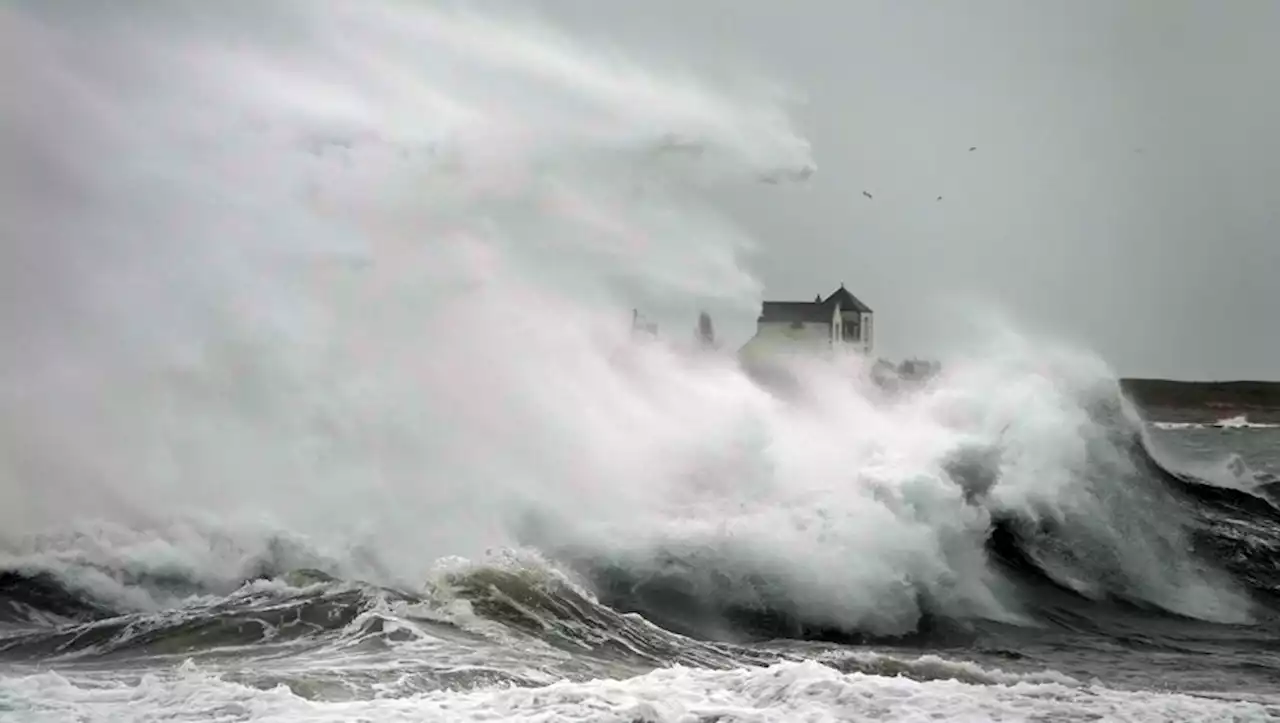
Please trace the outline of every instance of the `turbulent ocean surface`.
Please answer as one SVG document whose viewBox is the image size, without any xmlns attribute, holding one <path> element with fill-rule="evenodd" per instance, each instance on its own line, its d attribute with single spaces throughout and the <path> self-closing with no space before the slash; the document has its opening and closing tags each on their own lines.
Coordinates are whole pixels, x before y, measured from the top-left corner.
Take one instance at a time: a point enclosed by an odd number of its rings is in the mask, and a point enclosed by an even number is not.
<svg viewBox="0 0 1280 723">
<path fill-rule="evenodd" d="M 482 16 L 424 2 L 6 3 L 1 130 L 10 150 L 3 185 L 0 332 L 0 721 L 407 721 L 1280 720 L 1280 431 L 1235 420 L 1217 426 L 1151 425 L 1127 402 L 1103 359 L 1012 328 L 981 327 L 928 384 L 890 389 L 860 359 L 797 355 L 748 374 L 729 349 L 689 344 L 697 309 L 750 319 L 759 307 L 760 285 L 740 264 L 754 241 L 712 202 L 728 193 L 780 204 L 816 167 L 773 84 L 696 76 L 659 58 L 626 57 L 522 17 Z M 650 338 L 629 329 L 635 307 L 689 327 Z"/>
<path fill-rule="evenodd" d="M 881 487 L 879 502 L 918 524 L 947 525 L 938 512 L 987 519 L 938 555 L 981 554 L 980 569 L 963 570 L 999 597 L 999 615 L 975 610 L 961 592 L 978 582 L 931 576 L 893 546 L 867 546 L 880 560 L 859 560 L 839 527 L 811 533 L 831 536 L 839 555 L 818 562 L 803 556 L 786 566 L 739 549 L 727 529 L 693 546 L 686 541 L 636 554 L 555 559 L 529 550 L 474 560 L 443 560 L 421 585 L 396 587 L 334 577 L 316 567 L 301 567 L 307 549 L 284 538 L 268 540 L 255 556 L 206 530 L 205 555 L 240 553 L 246 578 L 240 586 L 210 584 L 208 572 L 157 547 L 165 532 L 99 529 L 35 541 L 26 556 L 9 558 L 0 579 L 0 717 L 17 721 L 110 720 L 893 720 L 935 716 L 950 720 L 1269 720 L 1280 716 L 1277 602 L 1280 598 L 1280 510 L 1247 489 L 1252 480 L 1228 481 L 1235 449 L 1252 449 L 1252 476 L 1280 466 L 1276 430 L 1157 431 L 1149 441 L 1176 457 L 1184 446 L 1215 450 L 1224 474 L 1215 484 L 1167 473 L 1145 456 L 1141 429 L 1114 420 L 1108 458 L 1071 473 L 1076 502 L 1050 510 L 1005 507 L 993 500 L 1001 484 L 999 468 L 965 460 L 945 479 L 963 494 L 923 496 L 902 479 Z M 880 567 L 885 580 L 865 581 L 846 613 L 838 597 L 810 607 L 821 577 L 841 578 L 848 568 Z M 781 545 L 795 529 L 776 530 Z M 842 485 L 868 485 L 853 474 Z"/>
</svg>

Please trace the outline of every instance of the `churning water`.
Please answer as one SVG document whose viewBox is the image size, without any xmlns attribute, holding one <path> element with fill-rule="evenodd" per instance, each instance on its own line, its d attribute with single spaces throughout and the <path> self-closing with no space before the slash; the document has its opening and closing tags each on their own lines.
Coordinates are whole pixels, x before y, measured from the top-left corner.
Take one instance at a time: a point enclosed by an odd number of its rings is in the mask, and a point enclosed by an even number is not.
<svg viewBox="0 0 1280 723">
<path fill-rule="evenodd" d="M 784 388 L 757 382 L 728 355 L 632 338 L 626 325 L 636 299 L 754 310 L 760 286 L 738 263 L 751 241 L 703 199 L 726 184 L 803 182 L 815 165 L 778 99 L 754 85 L 715 86 L 586 48 L 546 28 L 414 3 L 174 2 L 85 6 L 17 1 L 0 8 L 6 85 L 0 121 L 6 144 L 0 324 L 0 719 L 19 721 L 240 720 L 491 720 L 760 721 L 943 718 L 954 720 L 1262 720 L 1276 716 L 1280 518 L 1262 474 L 1276 445 L 1274 430 L 1222 430 L 1178 473 L 1196 430 L 1147 430 L 1100 359 L 1010 332 L 994 334 L 924 387 L 894 394 L 878 387 L 859 360 L 791 359 Z M 1227 461 L 1244 434 L 1257 445 Z"/>
</svg>

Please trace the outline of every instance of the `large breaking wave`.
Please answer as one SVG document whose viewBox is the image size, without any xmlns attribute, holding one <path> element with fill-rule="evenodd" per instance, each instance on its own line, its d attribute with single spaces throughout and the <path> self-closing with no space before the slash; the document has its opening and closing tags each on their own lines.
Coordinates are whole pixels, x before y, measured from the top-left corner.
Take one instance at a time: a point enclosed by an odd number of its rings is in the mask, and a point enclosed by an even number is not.
<svg viewBox="0 0 1280 723">
<path fill-rule="evenodd" d="M 781 549 L 772 553 L 739 520 L 760 514 L 732 483 L 711 513 L 705 488 L 698 522 L 627 529 L 612 525 L 613 545 L 581 534 L 582 520 L 523 525 L 528 551 L 472 561 L 442 559 L 423 583 L 406 589 L 338 577 L 351 562 L 317 555 L 301 540 L 264 536 L 253 550 L 211 531 L 186 530 L 212 553 L 221 548 L 222 576 L 212 575 L 207 560 L 179 562 L 170 554 L 155 555 L 156 544 L 174 546 L 171 530 L 114 530 L 29 540 L 26 554 L 7 558 L 0 580 L 0 657 L 74 659 L 139 655 L 188 655 L 232 650 L 266 656 L 278 650 L 380 650 L 403 645 L 517 646 L 528 664 L 529 647 L 578 653 L 620 666 L 680 663 L 706 667 L 773 662 L 781 657 L 734 644 L 784 638 L 935 646 L 962 643 L 988 623 L 1071 629 L 1109 635 L 1108 613 L 1242 623 L 1272 615 L 1280 587 L 1280 510 L 1261 497 L 1166 470 L 1148 452 L 1143 428 L 1121 400 L 1103 388 L 1081 396 L 1082 426 L 1071 433 L 1091 440 L 1065 490 L 1050 500 L 1017 497 L 1009 490 L 1019 434 L 1016 422 L 1003 425 L 1000 444 L 981 448 L 958 441 L 940 455 L 936 476 L 926 482 L 840 476 L 838 485 L 856 505 L 883 505 L 902 518 L 939 527 L 919 532 L 945 538 L 946 551 L 864 536 L 837 504 L 847 497 L 806 494 L 765 527 Z M 527 677 L 485 666 L 476 678 L 532 683 L 570 663 L 552 656 Z M 896 410 L 931 404 L 947 383 L 945 375 L 934 388 L 875 402 Z M 813 534 L 804 553 L 788 558 L 801 534 Z M 839 558 L 810 556 L 824 544 L 839 550 Z M 931 568 L 911 558 L 926 551 L 937 555 Z M 896 555 L 892 567 L 870 555 Z"/>
<path fill-rule="evenodd" d="M 420 5 L 276 3 L 269 7 L 181 2 L 182 13 L 125 3 L 84 15 L 46 4 L 11 4 L 0 11 L 24 68 L 0 102 L 3 133 L 23 141 L 3 190 L 1 281 L 11 298 L 0 315 L 0 656 L 31 658 L 174 654 L 449 645 L 463 659 L 481 640 L 546 655 L 529 677 L 579 664 L 563 651 L 598 653 L 616 665 L 680 662 L 714 667 L 769 657 L 735 644 L 764 637 L 927 641 L 968 632 L 974 624 L 1079 625 L 1083 610 L 1124 608 L 1231 624 L 1265 615 L 1276 588 L 1277 513 L 1262 499 L 1173 474 L 1153 462 L 1138 421 L 1100 360 L 1012 332 L 990 333 L 920 390 L 881 390 L 860 359 L 794 359 L 782 390 L 748 375 L 732 356 L 632 338 L 627 326 L 633 306 L 690 323 L 698 306 L 752 316 L 760 284 L 738 264 L 751 240 L 704 199 L 719 190 L 809 177 L 809 149 L 774 98 L 755 86 L 711 88 L 583 48 L 540 27 L 512 27 Z M 492 657 L 466 674 L 521 677 Z"/>
</svg>

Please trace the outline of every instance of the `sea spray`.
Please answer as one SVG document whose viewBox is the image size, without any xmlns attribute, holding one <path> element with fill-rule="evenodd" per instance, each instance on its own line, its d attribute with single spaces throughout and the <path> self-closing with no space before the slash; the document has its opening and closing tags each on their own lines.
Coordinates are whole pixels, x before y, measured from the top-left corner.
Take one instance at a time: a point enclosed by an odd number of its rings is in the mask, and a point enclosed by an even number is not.
<svg viewBox="0 0 1280 723">
<path fill-rule="evenodd" d="M 863 360 L 795 359 L 795 394 L 780 394 L 725 357 L 690 355 L 670 343 L 637 343 L 627 328 L 636 296 L 694 305 L 711 296 L 753 314 L 761 286 L 738 262 L 752 240 L 704 198 L 722 181 L 803 180 L 814 169 L 807 144 L 772 99 L 699 83 L 586 48 L 551 31 L 418 4 L 377 3 L 338 8 L 291 1 L 264 8 L 242 4 L 120 5 L 85 16 L 30 2 L 1 10 L 21 41 L 8 49 L 29 61 L 2 107 L 6 132 L 23 139 L 22 171 L 6 179 L 4 280 L 13 297 L 0 318 L 4 544 L 18 559 L 67 560 L 30 547 L 29 532 L 87 525 L 94 542 L 71 538 L 69 550 L 111 548 L 104 584 L 156 558 L 215 593 L 239 582 L 262 539 L 296 540 L 298 564 L 406 588 L 421 583 L 436 558 L 520 545 L 623 560 L 643 572 L 660 550 L 691 550 L 715 562 L 715 577 L 744 602 L 778 604 L 816 624 L 891 633 L 913 630 L 929 614 L 1018 619 L 1019 602 L 987 563 L 983 545 L 994 513 L 1070 521 L 1101 505 L 1088 466 L 1114 452 L 1088 423 L 1089 384 L 1110 382 L 1098 360 L 1001 335 L 916 395 L 888 397 L 868 382 Z M 1110 570 L 1158 577 L 1138 592 L 1156 596 L 1201 574 L 1178 565 L 1167 572 L 1123 562 L 1129 538 L 1102 538 Z M 979 497 L 948 471 L 958 449 L 1000 449 L 1000 468 Z M 1232 611 L 1232 591 L 1196 584 L 1210 599 L 1179 603 L 1190 614 Z M 104 529 L 134 530 L 152 542 L 117 546 Z"/>
</svg>

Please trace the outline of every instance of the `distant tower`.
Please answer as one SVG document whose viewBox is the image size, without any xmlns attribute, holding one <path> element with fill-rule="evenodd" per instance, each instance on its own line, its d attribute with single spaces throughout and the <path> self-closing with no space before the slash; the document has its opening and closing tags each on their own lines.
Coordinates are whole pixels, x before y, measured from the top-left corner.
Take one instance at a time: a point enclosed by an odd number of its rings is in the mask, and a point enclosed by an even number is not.
<svg viewBox="0 0 1280 723">
<path fill-rule="evenodd" d="M 715 348 L 716 344 L 714 327 L 710 316 L 706 311 L 702 311 L 699 316 L 698 323 L 695 332 L 695 337 L 700 346 L 708 349 Z"/>
<path fill-rule="evenodd" d="M 632 332 L 633 336 L 641 335 L 656 338 L 658 334 L 658 325 L 654 322 L 646 321 L 637 309 L 633 309 Z"/>
</svg>

